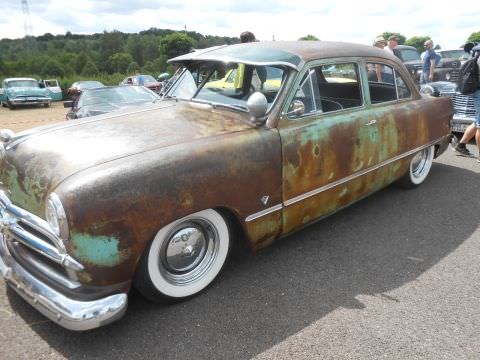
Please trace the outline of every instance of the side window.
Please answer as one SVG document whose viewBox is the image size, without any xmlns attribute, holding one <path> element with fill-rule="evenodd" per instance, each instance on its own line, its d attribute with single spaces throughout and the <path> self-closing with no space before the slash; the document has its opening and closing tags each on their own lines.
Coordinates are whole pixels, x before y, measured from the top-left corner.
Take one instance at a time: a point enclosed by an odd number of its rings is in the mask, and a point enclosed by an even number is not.
<svg viewBox="0 0 480 360">
<path fill-rule="evenodd" d="M 384 64 L 374 63 L 367 63 L 366 67 L 368 72 L 369 88 L 370 96 L 372 104 L 392 101 L 397 100 L 397 95 L 396 88 L 394 80 L 394 71 L 392 67 Z"/>
<path fill-rule="evenodd" d="M 342 63 L 340 64 L 331 64 L 323 65 L 310 69 L 305 75 L 296 92 L 293 100 L 289 107 L 288 114 L 289 118 L 294 118 L 315 113 L 324 113 L 362 106 L 363 100 L 359 78 L 357 65 L 353 63 Z"/>
<path fill-rule="evenodd" d="M 398 97 L 399 99 L 410 98 L 411 94 L 410 90 L 400 74 L 396 71 L 395 72 L 395 77 L 397 89 Z"/>
<path fill-rule="evenodd" d="M 320 66 L 316 69 L 322 108 L 322 112 L 328 112 L 362 106 L 363 100 L 359 78 L 357 64 L 351 63 L 342 63 L 338 64 L 329 64 Z"/>
<path fill-rule="evenodd" d="M 378 63 L 367 63 L 366 68 L 368 75 L 370 96 L 372 104 L 394 101 L 400 99 L 409 98 L 411 94 L 409 89 L 405 82 L 399 73 L 390 66 Z"/>
<path fill-rule="evenodd" d="M 293 100 L 289 108 L 289 117 L 294 118 L 299 116 L 311 114 L 322 110 L 318 107 L 320 100 L 318 92 L 318 87 L 316 79 L 315 70 L 309 70 L 305 75 L 301 82 L 299 87 L 296 92 Z"/>
</svg>

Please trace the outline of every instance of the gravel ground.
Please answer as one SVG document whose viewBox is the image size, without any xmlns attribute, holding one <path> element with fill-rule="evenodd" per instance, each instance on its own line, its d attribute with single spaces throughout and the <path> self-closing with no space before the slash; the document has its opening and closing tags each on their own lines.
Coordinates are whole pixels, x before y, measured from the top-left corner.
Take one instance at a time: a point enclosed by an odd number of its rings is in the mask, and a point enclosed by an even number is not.
<svg viewBox="0 0 480 360">
<path fill-rule="evenodd" d="M 11 110 L 5 107 L 0 107 L 0 128 L 6 128 L 18 132 L 33 127 L 46 125 L 57 122 L 64 121 L 67 110 L 63 106 L 63 102 L 53 102 L 49 108 L 34 106 L 22 107 Z"/>
</svg>

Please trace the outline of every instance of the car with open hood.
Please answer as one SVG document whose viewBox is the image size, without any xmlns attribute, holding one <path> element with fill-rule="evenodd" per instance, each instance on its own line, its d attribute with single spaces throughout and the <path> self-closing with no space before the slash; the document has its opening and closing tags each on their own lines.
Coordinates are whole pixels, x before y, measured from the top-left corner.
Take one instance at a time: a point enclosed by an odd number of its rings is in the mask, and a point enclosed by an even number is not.
<svg viewBox="0 0 480 360">
<path fill-rule="evenodd" d="M 7 78 L 3 80 L 0 90 L 0 101 L 3 105 L 12 109 L 20 106 L 31 105 L 41 105 L 48 107 L 52 100 L 51 93 L 48 88 L 40 86 L 39 81 L 32 78 Z"/>
<path fill-rule="evenodd" d="M 129 290 L 134 287 L 147 298 L 159 302 L 184 300 L 203 291 L 218 277 L 233 246 L 245 242 L 251 250 L 258 250 L 393 183 L 408 188 L 416 188 L 426 180 L 434 159 L 448 148 L 452 107 L 450 99 L 421 95 L 403 64 L 395 57 L 378 48 L 363 45 L 322 41 L 278 42 L 241 43 L 198 51 L 171 59 L 170 63 L 182 69 L 161 101 L 152 106 L 135 108 L 29 130 L 17 134 L 5 129 L 0 131 L 0 216 L 0 272 L 10 286 L 35 308 L 56 323 L 73 330 L 85 330 L 105 325 L 120 318 L 126 310 Z M 369 79 L 368 69 L 377 69 L 393 75 L 388 79 Z M 224 86 L 224 79 L 231 69 L 236 69 L 234 86 Z"/>
</svg>

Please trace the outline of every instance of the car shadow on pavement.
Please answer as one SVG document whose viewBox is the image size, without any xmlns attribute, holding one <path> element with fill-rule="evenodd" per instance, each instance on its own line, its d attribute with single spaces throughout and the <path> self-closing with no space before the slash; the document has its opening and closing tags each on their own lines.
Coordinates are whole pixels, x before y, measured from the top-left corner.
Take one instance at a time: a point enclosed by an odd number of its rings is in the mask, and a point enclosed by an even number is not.
<svg viewBox="0 0 480 360">
<path fill-rule="evenodd" d="M 226 267 L 218 280 L 199 296 L 181 303 L 165 306 L 150 303 L 135 292 L 130 294 L 128 311 L 123 319 L 106 327 L 82 333 L 70 332 L 46 320 L 9 289 L 8 295 L 11 306 L 49 345 L 65 357 L 74 359 L 89 358 L 116 359 L 120 358 L 205 359 L 248 359 L 268 349 L 340 307 L 363 309 L 363 304 L 355 298 L 362 294 L 382 297 L 387 301 L 399 301 L 386 293 L 416 279 L 463 243 L 477 229 L 480 203 L 471 201 L 471 194 L 478 192 L 478 175 L 461 168 L 435 163 L 431 175 L 420 188 L 408 192 L 391 186 L 324 220 L 278 241 L 275 245 L 256 254 L 233 258 Z M 454 212 L 463 203 L 469 203 L 469 211 Z M 447 183 L 451 192 L 444 191 Z"/>
</svg>

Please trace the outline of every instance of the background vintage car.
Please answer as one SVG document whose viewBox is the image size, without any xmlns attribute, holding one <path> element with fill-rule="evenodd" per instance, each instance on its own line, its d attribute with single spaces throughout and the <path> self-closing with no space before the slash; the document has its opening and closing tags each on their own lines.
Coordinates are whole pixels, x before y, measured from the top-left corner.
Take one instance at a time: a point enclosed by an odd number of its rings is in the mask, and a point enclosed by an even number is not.
<svg viewBox="0 0 480 360">
<path fill-rule="evenodd" d="M 220 47 L 177 57 L 170 61 L 183 68 L 163 100 L 154 106 L 121 113 L 107 114 L 14 134 L 6 130 L 0 131 L 2 153 L 0 204 L 2 238 L 0 242 L 0 272 L 18 293 L 49 318 L 70 330 L 84 330 L 104 325 L 121 317 L 126 309 L 128 292 L 133 284 L 146 298 L 161 302 L 185 299 L 200 292 L 213 282 L 222 269 L 233 246 L 244 242 L 254 251 L 269 245 L 277 238 L 295 231 L 395 182 L 404 187 L 414 188 L 426 180 L 434 158 L 446 150 L 450 134 L 451 102 L 446 98 L 420 95 L 404 66 L 398 59 L 375 47 L 343 43 L 303 42 L 261 42 Z M 243 80 L 237 91 L 205 86 L 211 81 L 218 81 L 230 66 L 244 66 Z M 393 72 L 392 82 L 369 81 L 367 70 L 377 66 Z M 280 87 L 265 87 L 269 74 L 282 73 Z"/>
<path fill-rule="evenodd" d="M 84 89 L 74 101 L 64 101 L 64 108 L 72 108 L 66 115 L 66 119 L 75 119 L 104 114 L 122 109 L 126 109 L 154 103 L 161 99 L 157 94 L 142 86 L 102 86 L 102 87 L 90 89 Z"/>
<path fill-rule="evenodd" d="M 38 104 L 48 107 L 52 101 L 51 92 L 46 88 L 41 88 L 38 81 L 32 78 L 8 78 L 3 80 L 0 90 L 0 100 L 3 105 L 12 109 L 18 106 Z"/>
<path fill-rule="evenodd" d="M 157 92 L 155 93 L 160 93 L 162 86 L 162 82 L 156 80 L 153 76 L 149 75 L 137 75 L 133 76 L 130 76 L 124 79 L 120 84 L 121 85 L 131 85 L 144 86 L 152 91 Z"/>
<path fill-rule="evenodd" d="M 434 51 L 438 54 L 443 58 L 457 59 L 458 60 L 463 64 L 464 62 L 470 58 L 470 55 L 467 51 L 466 53 L 463 48 L 459 49 L 442 49 L 436 50 Z"/>
<path fill-rule="evenodd" d="M 404 45 L 398 45 L 394 51 L 395 53 L 402 61 L 416 82 L 419 83 L 423 66 L 423 62 L 418 52 L 415 47 Z M 449 81 L 454 82 L 458 80 L 459 72 L 461 65 L 460 60 L 453 58 L 446 58 L 442 57 L 439 63 L 435 66 L 434 75 L 434 81 Z"/>
<path fill-rule="evenodd" d="M 455 83 L 447 82 L 433 82 L 421 87 L 420 92 L 435 96 L 440 96 L 450 98 L 452 101 L 454 109 L 453 117 L 451 123 L 451 131 L 458 141 L 462 136 L 468 126 L 472 124 L 475 120 L 476 112 L 473 97 L 472 95 L 464 95 L 457 91 L 457 86 Z"/>
</svg>

